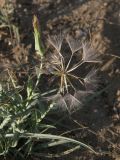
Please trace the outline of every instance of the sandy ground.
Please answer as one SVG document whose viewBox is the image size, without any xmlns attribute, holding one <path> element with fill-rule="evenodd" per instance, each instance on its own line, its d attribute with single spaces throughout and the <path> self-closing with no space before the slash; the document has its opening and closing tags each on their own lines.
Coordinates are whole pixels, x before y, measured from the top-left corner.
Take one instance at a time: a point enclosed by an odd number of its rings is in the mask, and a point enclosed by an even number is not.
<svg viewBox="0 0 120 160">
<path fill-rule="evenodd" d="M 20 34 L 20 41 L 16 42 L 16 38 L 14 36 L 11 43 L 9 31 L 5 29 L 0 29 L 0 70 L 3 71 L 3 69 L 9 68 L 14 72 L 16 72 L 17 77 L 23 80 L 30 67 L 34 65 L 35 61 L 32 61 L 33 56 L 35 60 L 34 51 L 34 45 L 32 22 L 32 18 L 34 14 L 38 15 L 43 36 L 43 40 L 47 45 L 46 36 L 51 35 L 57 34 L 60 32 L 69 33 L 72 37 L 76 38 L 80 37 L 88 39 L 96 49 L 101 55 L 103 62 L 100 67 L 100 73 L 101 79 L 100 90 L 103 90 L 102 93 L 97 96 L 93 99 L 91 103 L 86 106 L 72 116 L 73 119 L 68 122 L 63 122 L 72 126 L 76 125 L 82 129 L 74 133 L 71 137 L 75 138 L 92 146 L 96 151 L 105 153 L 100 155 L 95 155 L 86 150 L 78 151 L 70 155 L 54 159 L 67 160 L 120 160 L 120 59 L 114 56 L 120 56 L 120 0 L 55 0 L 17 0 L 12 2 L 14 6 L 14 10 L 11 22 L 17 26 L 18 26 Z M 19 65 L 23 65 L 25 66 L 16 71 L 15 68 Z M 34 156 L 33 160 L 38 160 L 38 158 Z M 1 77 L 3 77 L 3 73 L 1 71 Z M 84 129 L 84 126 L 88 128 Z M 74 122 L 77 121 L 77 124 Z"/>
</svg>

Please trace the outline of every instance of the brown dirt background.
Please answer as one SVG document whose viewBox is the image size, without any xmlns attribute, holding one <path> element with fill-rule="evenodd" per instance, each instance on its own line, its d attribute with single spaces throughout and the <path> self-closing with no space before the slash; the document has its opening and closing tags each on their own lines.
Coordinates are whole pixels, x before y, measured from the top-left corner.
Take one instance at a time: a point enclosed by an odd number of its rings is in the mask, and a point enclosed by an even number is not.
<svg viewBox="0 0 120 160">
<path fill-rule="evenodd" d="M 35 14 L 39 17 L 44 42 L 47 36 L 53 34 L 57 34 L 61 31 L 67 32 L 75 38 L 80 36 L 84 31 L 83 37 L 88 36 L 93 45 L 96 49 L 101 54 L 103 61 L 102 65 L 100 67 L 101 83 L 101 87 L 104 91 L 98 96 L 96 96 L 92 102 L 78 112 L 73 115 L 71 122 L 76 121 L 80 124 L 75 124 L 82 129 L 78 131 L 71 135 L 74 138 L 92 146 L 96 151 L 106 153 L 99 155 L 95 155 L 85 150 L 80 151 L 80 149 L 72 154 L 59 158 L 53 158 L 51 159 L 66 160 L 120 160 L 120 59 L 113 56 L 112 55 L 120 56 L 120 0 L 17 0 L 12 2 L 14 6 L 14 11 L 12 19 L 12 23 L 18 26 L 20 34 L 20 43 L 19 45 L 14 42 L 14 36 L 13 39 L 14 45 L 12 46 L 9 32 L 4 29 L 0 29 L 0 75 L 3 79 L 3 72 L 7 67 L 13 71 L 16 66 L 23 66 L 18 70 L 16 71 L 17 76 L 25 79 L 26 74 L 30 67 L 35 65 L 35 61 L 32 60 L 35 59 L 34 50 L 34 44 L 32 22 L 33 15 Z M 38 160 L 40 158 L 33 157 L 34 160 Z M 88 127 L 85 130 L 84 126 Z M 68 126 L 68 122 L 63 122 L 66 123 Z M 73 126 L 71 123 L 71 128 Z"/>
</svg>

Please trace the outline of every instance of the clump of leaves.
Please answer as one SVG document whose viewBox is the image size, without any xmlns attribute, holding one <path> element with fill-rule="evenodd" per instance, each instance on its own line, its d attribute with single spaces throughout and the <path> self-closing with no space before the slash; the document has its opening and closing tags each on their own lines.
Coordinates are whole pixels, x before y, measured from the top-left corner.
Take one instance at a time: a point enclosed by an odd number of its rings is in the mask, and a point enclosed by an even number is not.
<svg viewBox="0 0 120 160">
<path fill-rule="evenodd" d="M 53 102 L 49 104 L 43 102 L 43 98 L 42 100 L 43 95 L 47 94 L 49 93 L 43 93 L 38 92 L 38 89 L 36 89 L 37 84 L 33 84 L 32 79 L 29 79 L 26 85 L 26 87 L 22 88 L 21 87 L 16 85 L 16 82 L 12 79 L 11 79 L 13 86 L 13 87 L 4 89 L 1 84 L 0 89 L 0 156 L 4 155 L 10 155 L 11 152 L 15 155 L 13 156 L 19 156 L 22 158 L 24 158 L 32 154 L 38 154 L 38 152 L 40 157 L 42 155 L 43 156 L 47 155 L 42 153 L 41 154 L 41 150 L 50 147 L 52 147 L 60 145 L 71 144 L 71 148 L 68 153 L 80 148 L 82 146 L 89 149 L 93 152 L 92 148 L 88 146 L 83 143 L 73 139 L 62 136 L 58 136 L 53 134 L 49 131 L 54 130 L 55 130 L 56 127 L 52 124 L 47 124 L 44 120 L 48 114 L 54 106 Z M 22 96 L 22 91 L 26 92 L 26 95 Z M 62 154 L 64 155 L 64 151 Z"/>
</svg>

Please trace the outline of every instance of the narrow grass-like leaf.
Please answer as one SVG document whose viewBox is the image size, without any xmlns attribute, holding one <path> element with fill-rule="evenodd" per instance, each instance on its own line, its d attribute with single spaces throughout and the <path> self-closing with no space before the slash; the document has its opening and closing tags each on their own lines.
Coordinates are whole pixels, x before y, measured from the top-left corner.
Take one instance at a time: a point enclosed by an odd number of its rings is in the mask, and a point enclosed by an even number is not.
<svg viewBox="0 0 120 160">
<path fill-rule="evenodd" d="M 39 23 L 37 16 L 34 15 L 33 20 L 34 36 L 35 42 L 35 51 L 36 49 L 38 56 L 39 54 L 42 59 L 44 56 L 44 50 L 42 46 L 41 36 L 40 32 Z"/>
<path fill-rule="evenodd" d="M 74 144 L 79 145 L 86 148 L 90 150 L 94 153 L 96 153 L 91 147 L 83 143 L 73 139 L 61 136 L 54 135 L 48 134 L 44 134 L 30 133 L 24 133 L 19 136 L 22 138 L 34 138 L 44 140 L 61 140 L 65 142 L 63 143 L 70 143 Z M 12 134 L 6 134 L 5 137 L 9 138 L 14 136 L 14 134 L 10 133 Z"/>
</svg>

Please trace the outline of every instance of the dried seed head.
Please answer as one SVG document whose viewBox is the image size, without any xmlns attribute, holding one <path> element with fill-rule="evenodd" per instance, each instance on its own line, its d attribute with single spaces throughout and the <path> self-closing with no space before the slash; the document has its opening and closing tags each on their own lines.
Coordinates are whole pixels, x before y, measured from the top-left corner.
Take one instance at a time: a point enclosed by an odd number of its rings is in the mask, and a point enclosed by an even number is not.
<svg viewBox="0 0 120 160">
<path fill-rule="evenodd" d="M 51 75 L 56 77 L 58 81 L 58 88 L 57 93 L 53 96 L 51 100 L 56 103 L 56 107 L 57 106 L 63 110 L 68 110 L 69 112 L 73 111 L 82 106 L 85 100 L 85 98 L 95 90 L 97 86 L 98 79 L 96 75 L 97 71 L 96 69 L 91 70 L 86 76 L 85 78 L 81 78 L 84 77 L 80 74 L 83 72 L 80 72 L 79 67 L 84 63 L 87 65 L 85 62 L 91 62 L 95 63 L 100 62 L 100 60 L 99 56 L 95 51 L 90 45 L 89 43 L 85 43 L 81 45 L 81 42 L 78 40 L 73 40 L 72 38 L 68 37 L 66 39 L 71 51 L 70 54 L 64 54 L 61 49 L 64 37 L 61 34 L 48 39 L 51 45 L 55 48 L 55 52 L 51 53 L 50 52 L 50 57 L 48 61 L 49 61 L 51 70 L 50 71 Z M 75 59 L 75 52 L 77 56 L 77 54 L 79 50 L 83 51 L 83 54 L 81 55 L 81 59 Z M 80 86 L 81 88 L 83 90 L 80 90 Z M 68 56 L 68 57 L 65 56 L 69 55 Z"/>
<path fill-rule="evenodd" d="M 57 35 L 56 37 L 56 35 L 51 37 L 50 36 L 48 40 L 51 45 L 56 49 L 58 53 L 60 52 L 63 40 L 63 35 L 61 34 Z"/>
<path fill-rule="evenodd" d="M 101 62 L 100 57 L 89 43 L 83 43 L 82 45 L 83 51 L 82 60 L 85 62 L 91 62 L 96 63 Z"/>
<path fill-rule="evenodd" d="M 97 76 L 97 70 L 96 69 L 92 69 L 86 76 L 84 79 L 84 83 L 85 83 L 86 90 L 95 90 L 96 89 L 98 85 L 97 85 L 99 81 L 99 80 Z"/>
<path fill-rule="evenodd" d="M 68 106 L 68 108 L 70 112 L 76 110 L 77 106 L 79 109 L 82 105 L 82 101 L 81 103 L 80 99 L 78 99 L 73 95 L 69 93 L 65 95 L 65 99 Z"/>
<path fill-rule="evenodd" d="M 71 112 L 76 111 L 76 110 L 81 108 L 83 105 L 87 96 L 88 96 L 93 92 L 89 91 L 82 91 L 78 90 L 80 91 L 76 91 L 73 95 L 69 93 L 68 93 L 64 95 L 59 94 L 61 93 L 54 95 L 56 96 L 52 96 L 51 99 L 52 100 L 55 102 L 56 106 L 57 107 L 63 111 L 67 111 L 66 110 L 71 113 Z"/>
<path fill-rule="evenodd" d="M 49 100 L 51 100 L 55 103 L 56 107 L 64 111 L 67 110 L 68 110 L 68 108 L 67 104 L 65 100 L 65 96 L 63 96 L 59 93 L 56 94 L 52 96 L 50 96 L 46 99 Z"/>
<path fill-rule="evenodd" d="M 69 45 L 70 48 L 72 53 L 73 54 L 78 51 L 82 48 L 81 41 L 77 39 L 75 40 L 73 39 L 69 36 L 67 36 L 66 40 Z"/>
<path fill-rule="evenodd" d="M 49 97 L 54 103 L 55 101 L 56 107 L 57 107 L 63 111 L 67 111 L 66 110 L 69 112 L 75 111 L 78 106 L 79 109 L 82 104 L 80 100 L 75 97 L 71 94 L 68 93 L 64 95 L 64 96 L 59 93 L 54 96 L 50 97 Z"/>
<path fill-rule="evenodd" d="M 48 58 L 50 59 L 47 59 L 51 61 L 49 62 L 54 65 L 60 65 L 61 64 L 61 60 L 60 62 L 61 58 L 58 54 L 54 53 L 50 53 Z"/>
<path fill-rule="evenodd" d="M 79 90 L 75 92 L 74 95 L 76 98 L 77 100 L 78 98 L 81 102 L 83 104 L 87 96 L 88 96 L 94 92 L 91 91 L 83 90 Z"/>
</svg>

